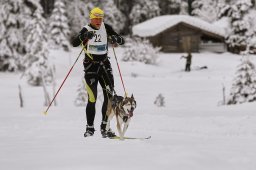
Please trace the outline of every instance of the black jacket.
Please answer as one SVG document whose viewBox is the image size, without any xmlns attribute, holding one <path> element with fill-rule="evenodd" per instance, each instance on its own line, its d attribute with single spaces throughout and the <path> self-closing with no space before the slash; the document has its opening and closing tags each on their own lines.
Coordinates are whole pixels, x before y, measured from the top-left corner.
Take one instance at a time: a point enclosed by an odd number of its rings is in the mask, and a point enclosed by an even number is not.
<svg viewBox="0 0 256 170">
<path fill-rule="evenodd" d="M 120 37 L 122 40 L 122 41 L 117 44 L 121 45 L 124 44 L 124 40 L 123 37 L 122 37 L 114 31 L 112 27 L 109 25 L 105 23 L 104 22 L 107 34 L 107 36 L 109 39 L 111 35 L 115 35 Z M 73 47 L 77 47 L 78 46 L 82 43 L 79 37 L 81 37 L 79 36 L 87 32 L 88 31 L 84 26 L 81 31 L 79 33 L 73 40 L 72 45 L 73 43 Z M 96 30 L 96 28 L 92 27 L 94 26 L 89 25 L 90 27 Z"/>
<path fill-rule="evenodd" d="M 119 45 L 123 45 L 125 43 L 124 38 L 115 32 L 111 26 L 105 23 L 104 22 L 105 26 L 108 39 L 109 40 L 112 35 L 113 35 L 117 36 L 119 41 L 117 42 Z M 83 27 L 82 29 L 77 36 L 73 39 L 72 43 L 73 47 L 77 47 L 78 46 L 82 44 L 80 43 L 84 43 L 81 40 L 80 36 L 87 32 L 88 31 L 87 28 Z M 102 60 L 106 58 L 107 57 L 104 53 L 104 55 L 94 55 L 96 54 L 92 55 L 94 60 Z M 89 26 L 96 30 L 97 29 L 90 25 Z"/>
</svg>

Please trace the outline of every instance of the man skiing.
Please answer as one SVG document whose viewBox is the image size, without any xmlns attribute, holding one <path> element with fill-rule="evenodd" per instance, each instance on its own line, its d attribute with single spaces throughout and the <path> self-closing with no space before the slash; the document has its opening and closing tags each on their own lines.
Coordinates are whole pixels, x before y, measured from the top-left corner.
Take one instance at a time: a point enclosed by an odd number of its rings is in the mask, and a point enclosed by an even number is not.
<svg viewBox="0 0 256 170">
<path fill-rule="evenodd" d="M 86 131 L 84 134 L 84 137 L 92 136 L 95 130 L 94 127 L 95 110 L 95 106 L 97 98 L 97 86 L 99 82 L 103 90 L 104 99 L 102 107 L 102 121 L 100 126 L 101 130 L 102 137 L 114 137 L 115 133 L 112 130 L 106 131 L 107 118 L 106 114 L 108 102 L 111 102 L 110 99 L 112 97 L 114 89 L 114 80 L 112 72 L 112 68 L 109 60 L 107 55 L 108 51 L 108 43 L 109 41 L 115 46 L 124 44 L 124 39 L 119 35 L 115 32 L 111 26 L 103 22 L 104 15 L 104 11 L 97 7 L 90 10 L 90 23 L 82 28 L 79 34 L 73 41 L 73 46 L 76 47 L 80 45 L 84 48 L 85 53 L 85 57 L 83 62 L 85 75 L 84 76 L 86 83 L 86 88 L 88 95 L 88 102 L 86 108 L 86 116 L 87 120 Z"/>
</svg>

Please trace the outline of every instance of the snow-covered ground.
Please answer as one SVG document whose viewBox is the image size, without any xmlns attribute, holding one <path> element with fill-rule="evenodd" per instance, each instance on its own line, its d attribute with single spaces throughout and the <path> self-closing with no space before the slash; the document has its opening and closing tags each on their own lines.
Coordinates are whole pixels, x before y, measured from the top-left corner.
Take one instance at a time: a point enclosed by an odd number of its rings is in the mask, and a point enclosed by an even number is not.
<svg viewBox="0 0 256 170">
<path fill-rule="evenodd" d="M 83 75 L 82 56 L 57 97 L 58 106 L 50 108 L 47 117 L 41 113 L 46 109 L 43 105 L 44 100 L 42 87 L 30 87 L 22 80 L 18 74 L 0 73 L 1 104 L 0 123 L 0 170 L 7 170 L 106 170 L 157 170 L 256 170 L 256 110 L 255 103 L 249 103 L 240 105 L 228 106 L 220 105 L 223 97 L 222 90 L 224 84 L 227 96 L 238 64 L 241 56 L 226 53 L 222 54 L 204 53 L 193 54 L 192 65 L 192 71 L 188 73 L 183 71 L 185 64 L 185 60 L 180 58 L 181 54 L 161 54 L 158 66 L 152 66 L 139 63 L 125 63 L 120 61 L 122 49 L 117 48 L 117 55 L 123 76 L 125 85 L 129 95 L 134 94 L 138 104 L 126 136 L 141 137 L 152 136 L 151 140 L 127 140 L 123 141 L 106 139 L 101 138 L 99 130 L 101 116 L 100 109 L 100 104 L 98 104 L 95 126 L 97 130 L 94 137 L 83 138 L 86 123 L 84 107 L 75 107 L 74 102 L 78 86 L 81 82 Z M 57 67 L 57 81 L 59 86 L 79 53 L 80 48 L 76 48 L 70 53 L 59 51 L 51 51 L 52 58 Z M 115 61 L 111 50 L 110 52 L 115 78 L 116 90 L 120 95 L 124 94 Z M 160 92 L 165 98 L 165 107 L 157 107 L 153 102 Z M 25 103 L 25 108 L 19 108 L 18 83 L 22 87 Z M 197 70 L 199 66 L 207 66 L 209 69 Z M 111 128 L 115 130 L 114 121 Z"/>
</svg>

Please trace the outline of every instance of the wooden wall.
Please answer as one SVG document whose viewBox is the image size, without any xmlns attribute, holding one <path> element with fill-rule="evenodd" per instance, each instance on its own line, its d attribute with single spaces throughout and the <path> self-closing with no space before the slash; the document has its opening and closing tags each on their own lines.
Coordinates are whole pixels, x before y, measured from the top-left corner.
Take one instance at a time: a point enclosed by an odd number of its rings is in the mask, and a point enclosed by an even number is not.
<svg viewBox="0 0 256 170">
<path fill-rule="evenodd" d="M 168 29 L 161 33 L 153 37 L 149 38 L 153 45 L 162 47 L 161 51 L 166 52 L 189 52 L 187 51 L 194 52 L 199 52 L 199 48 L 201 40 L 202 32 L 201 30 L 191 26 L 184 23 L 180 23 L 180 24 Z"/>
</svg>

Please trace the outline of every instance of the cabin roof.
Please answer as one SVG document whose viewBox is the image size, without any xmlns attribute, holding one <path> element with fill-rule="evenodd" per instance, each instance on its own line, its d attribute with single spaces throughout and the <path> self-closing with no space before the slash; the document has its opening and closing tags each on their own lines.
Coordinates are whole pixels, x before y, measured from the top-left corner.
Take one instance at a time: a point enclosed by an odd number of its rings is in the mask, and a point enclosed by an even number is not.
<svg viewBox="0 0 256 170">
<path fill-rule="evenodd" d="M 199 29 L 206 32 L 217 35 L 223 37 L 225 37 L 225 32 L 226 32 L 224 28 L 215 24 L 212 24 L 205 21 L 199 18 L 191 16 L 185 15 L 165 15 L 157 17 L 148 20 L 139 24 L 135 25 L 132 29 L 134 35 L 137 35 L 141 37 L 151 37 L 156 35 L 180 23 L 184 23 L 190 25 Z"/>
</svg>

